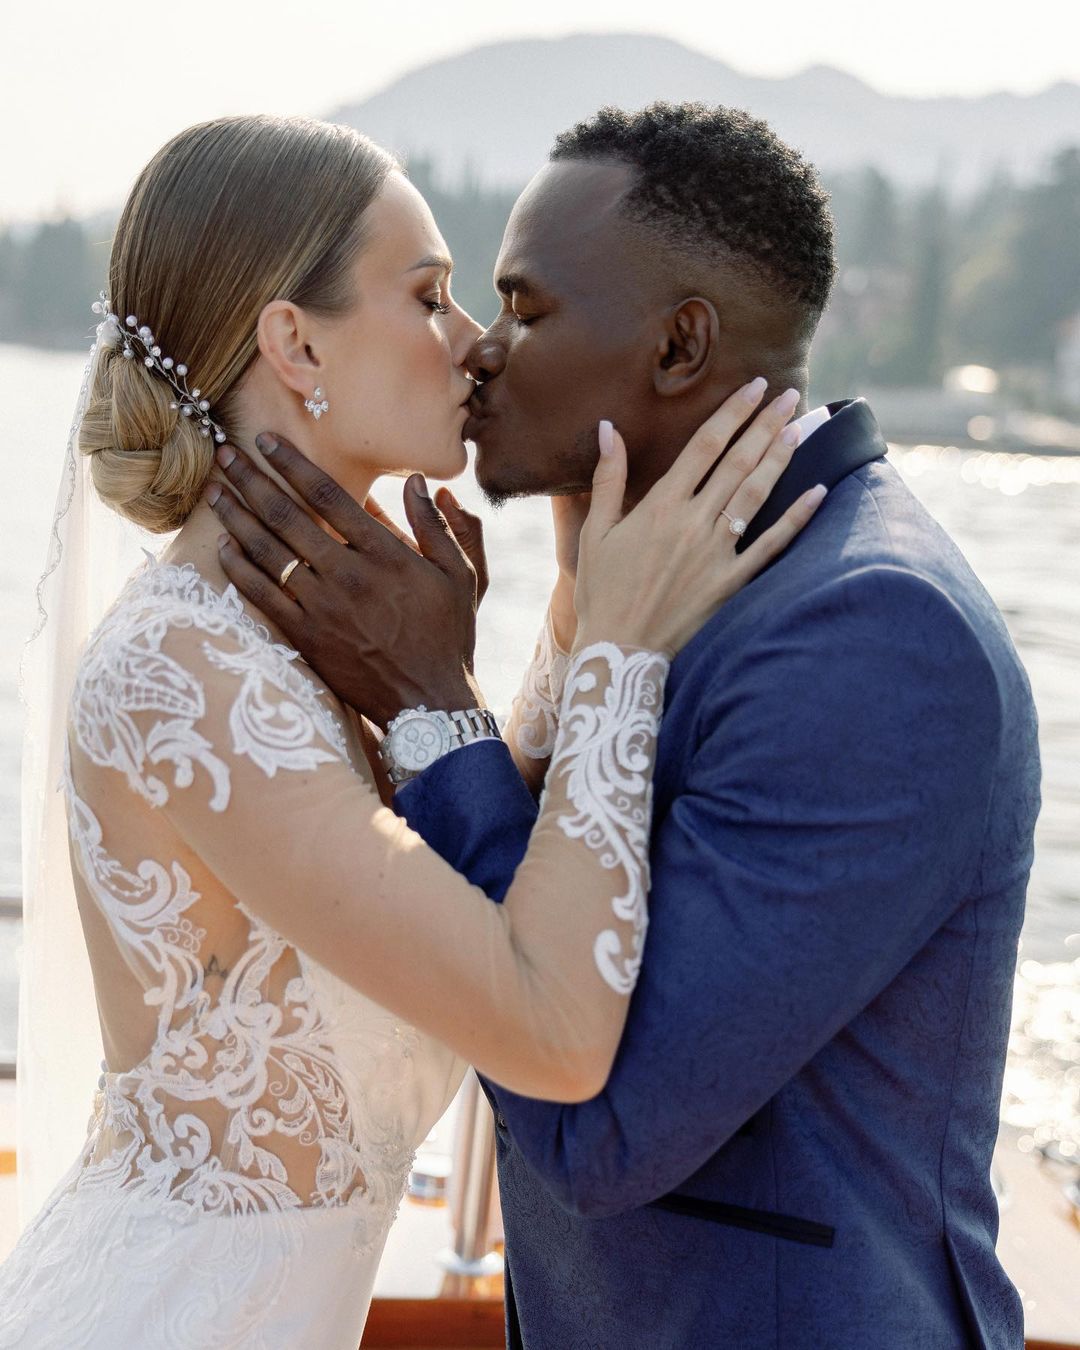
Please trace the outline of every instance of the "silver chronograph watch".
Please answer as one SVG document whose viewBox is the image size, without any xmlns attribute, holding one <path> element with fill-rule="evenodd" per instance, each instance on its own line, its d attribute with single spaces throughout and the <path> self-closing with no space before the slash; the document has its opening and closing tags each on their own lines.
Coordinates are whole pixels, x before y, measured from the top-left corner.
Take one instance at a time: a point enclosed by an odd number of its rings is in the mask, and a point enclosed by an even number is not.
<svg viewBox="0 0 1080 1350">
<path fill-rule="evenodd" d="M 397 786 L 417 776 L 437 760 L 456 748 L 481 739 L 501 739 L 496 717 L 487 709 L 473 708 L 455 712 L 430 711 L 421 705 L 416 708 L 403 710 L 389 725 L 379 748 L 379 754 L 391 783 Z"/>
</svg>

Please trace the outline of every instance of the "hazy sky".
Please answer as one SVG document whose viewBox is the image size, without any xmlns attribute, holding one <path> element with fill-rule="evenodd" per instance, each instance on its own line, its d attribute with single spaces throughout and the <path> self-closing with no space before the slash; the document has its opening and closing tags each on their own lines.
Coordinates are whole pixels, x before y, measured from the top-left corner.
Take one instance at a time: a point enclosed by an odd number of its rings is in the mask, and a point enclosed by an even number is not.
<svg viewBox="0 0 1080 1350">
<path fill-rule="evenodd" d="M 910 0 L 902 7 L 873 5 L 866 0 L 819 0 L 804 6 L 701 2 L 683 8 L 638 0 L 545 0 L 539 5 L 436 4 L 421 0 L 371 4 L 347 0 L 321 0 L 307 5 L 291 0 L 103 0 L 0 0 L 0 50 L 4 55 L 0 92 L 0 222 L 70 209 L 78 213 L 120 203 L 140 167 L 167 138 L 191 122 L 227 113 L 258 111 L 319 114 L 373 92 L 410 68 L 479 44 L 510 37 L 558 35 L 575 31 L 660 32 L 751 74 L 780 76 L 820 62 L 848 70 L 885 92 L 913 95 L 976 94 L 996 89 L 1030 93 L 1061 79 L 1080 82 L 1080 7 L 1075 0 L 1028 0 L 1002 24 L 993 17 L 1003 11 L 991 0 Z"/>
</svg>

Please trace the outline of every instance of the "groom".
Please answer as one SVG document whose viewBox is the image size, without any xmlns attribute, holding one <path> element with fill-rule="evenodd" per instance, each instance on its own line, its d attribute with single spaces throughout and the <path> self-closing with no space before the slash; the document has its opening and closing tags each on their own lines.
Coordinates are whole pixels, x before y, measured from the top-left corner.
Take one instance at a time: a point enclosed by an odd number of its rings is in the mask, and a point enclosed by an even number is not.
<svg viewBox="0 0 1080 1350">
<path fill-rule="evenodd" d="M 824 480 L 831 494 L 790 550 L 720 610 L 674 661 L 655 775 L 650 925 L 643 967 L 612 1076 L 597 1098 L 574 1106 L 527 1100 L 492 1084 L 506 1235 L 509 1340 L 530 1350 L 785 1347 L 795 1350 L 1009 1350 L 1022 1344 L 1021 1303 L 994 1255 L 998 1213 L 990 1182 L 1014 965 L 1038 801 L 1036 726 L 1029 688 L 1000 616 L 958 552 L 897 477 L 869 407 L 857 399 L 804 415 L 804 444 L 750 531 L 764 529 L 803 488 Z M 580 492 L 590 483 L 598 418 L 613 416 L 628 442 L 630 499 L 645 491 L 729 391 L 758 374 L 806 393 L 808 349 L 834 273 L 831 221 L 814 173 L 761 122 L 723 108 L 653 106 L 633 115 L 609 110 L 567 133 L 513 210 L 495 275 L 504 310 L 472 352 L 477 477 L 491 495 Z M 402 708 L 472 706 L 470 606 L 448 601 L 475 582 L 417 479 L 405 494 L 425 557 L 415 555 L 339 496 L 293 449 L 268 437 L 259 443 L 291 486 L 337 508 L 351 546 L 304 614 L 228 541 L 225 568 L 345 699 L 384 724 Z M 395 807 L 438 851 L 495 896 L 508 885 L 537 810 L 503 743 L 493 740 L 448 753 L 397 793 Z M 225 471 L 253 511 L 287 536 L 289 501 L 239 454 Z M 275 540 L 225 492 L 215 509 L 250 556 L 274 558 Z M 449 523 L 464 536 L 469 522 L 447 502 Z"/>
</svg>

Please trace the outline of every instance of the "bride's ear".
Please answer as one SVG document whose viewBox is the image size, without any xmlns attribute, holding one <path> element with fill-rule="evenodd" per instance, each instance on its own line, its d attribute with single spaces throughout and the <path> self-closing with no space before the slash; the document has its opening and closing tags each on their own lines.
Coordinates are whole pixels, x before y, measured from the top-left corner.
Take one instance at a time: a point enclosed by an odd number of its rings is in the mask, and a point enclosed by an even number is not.
<svg viewBox="0 0 1080 1350">
<path fill-rule="evenodd" d="M 269 302 L 261 311 L 257 326 L 257 338 L 260 354 L 285 386 L 304 397 L 309 397 L 312 389 L 318 383 L 322 368 L 314 325 L 308 315 L 295 304 L 282 300 Z"/>
</svg>

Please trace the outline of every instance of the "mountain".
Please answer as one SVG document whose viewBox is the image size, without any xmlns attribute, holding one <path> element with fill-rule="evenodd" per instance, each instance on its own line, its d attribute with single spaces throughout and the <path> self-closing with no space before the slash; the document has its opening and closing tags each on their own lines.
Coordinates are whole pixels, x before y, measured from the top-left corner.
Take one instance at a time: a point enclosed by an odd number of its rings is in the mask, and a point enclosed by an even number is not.
<svg viewBox="0 0 1080 1350">
<path fill-rule="evenodd" d="M 1080 85 L 1062 82 L 1029 97 L 1004 92 L 975 98 L 888 97 L 847 73 L 818 64 L 788 78 L 754 78 L 667 38 L 630 34 L 580 35 L 561 38 L 506 41 L 479 47 L 410 72 L 366 100 L 337 109 L 329 117 L 355 127 L 401 153 L 432 158 L 449 184 L 472 175 L 491 185 L 515 187 L 525 182 L 545 158 L 555 135 L 607 102 L 631 108 L 659 99 L 729 104 L 762 117 L 827 173 L 874 165 L 909 187 L 940 179 L 961 191 L 977 186 L 996 170 L 1007 169 L 1023 180 L 1035 176 L 1061 144 L 1080 144 Z"/>
</svg>

